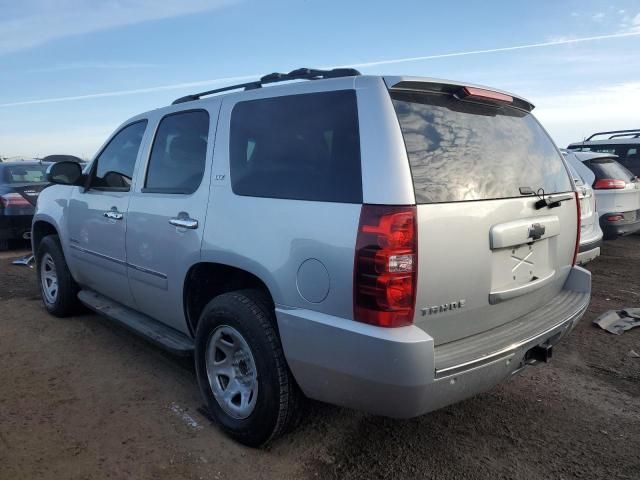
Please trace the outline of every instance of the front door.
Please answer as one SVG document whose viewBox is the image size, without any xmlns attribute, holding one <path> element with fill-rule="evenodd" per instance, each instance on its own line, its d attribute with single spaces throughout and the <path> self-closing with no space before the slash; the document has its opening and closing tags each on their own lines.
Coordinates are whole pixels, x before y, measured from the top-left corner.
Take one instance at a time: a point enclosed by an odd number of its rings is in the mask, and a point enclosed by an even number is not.
<svg viewBox="0 0 640 480">
<path fill-rule="evenodd" d="M 126 243 L 129 281 L 135 302 L 140 311 L 176 329 L 189 334 L 183 307 L 183 285 L 188 269 L 200 260 L 200 251 L 208 200 L 213 142 L 208 141 L 215 134 L 215 121 L 219 105 L 208 111 L 203 109 L 178 112 L 164 116 L 158 124 L 146 171 L 139 171 L 136 191 L 132 195 L 128 211 Z"/>
<path fill-rule="evenodd" d="M 94 162 L 91 168 L 89 188 L 75 188 L 70 200 L 68 210 L 68 224 L 70 253 L 69 266 L 77 281 L 82 285 L 128 306 L 133 306 L 132 296 L 128 284 L 126 267 L 125 236 L 127 221 L 127 212 L 134 169 L 147 123 L 145 119 L 128 125 L 115 134 Z"/>
</svg>

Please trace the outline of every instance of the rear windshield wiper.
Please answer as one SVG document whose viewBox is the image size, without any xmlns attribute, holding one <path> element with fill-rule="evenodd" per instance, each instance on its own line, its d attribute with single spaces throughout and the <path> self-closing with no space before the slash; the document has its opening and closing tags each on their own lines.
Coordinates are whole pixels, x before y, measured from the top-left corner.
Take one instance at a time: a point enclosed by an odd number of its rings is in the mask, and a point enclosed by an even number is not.
<svg viewBox="0 0 640 480">
<path fill-rule="evenodd" d="M 543 189 L 539 189 L 536 193 L 531 187 L 525 186 L 519 188 L 521 195 L 536 195 L 539 199 L 534 205 L 536 209 L 540 209 L 545 207 L 552 208 L 559 206 L 561 202 L 575 198 L 574 193 L 562 193 L 558 194 L 546 195 Z"/>
<path fill-rule="evenodd" d="M 559 206 L 561 202 L 569 200 L 575 199 L 575 193 L 571 192 L 566 193 L 562 193 L 553 195 L 543 195 L 535 204 L 535 209 L 540 209 L 544 207 L 553 208 Z"/>
</svg>

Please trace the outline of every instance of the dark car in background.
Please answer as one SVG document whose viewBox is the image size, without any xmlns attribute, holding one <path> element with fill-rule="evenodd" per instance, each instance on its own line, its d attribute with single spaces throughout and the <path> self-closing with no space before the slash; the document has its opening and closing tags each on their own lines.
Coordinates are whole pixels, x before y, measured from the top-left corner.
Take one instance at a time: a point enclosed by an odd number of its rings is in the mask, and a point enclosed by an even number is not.
<svg viewBox="0 0 640 480">
<path fill-rule="evenodd" d="M 594 133 L 583 141 L 570 144 L 567 148 L 572 151 L 593 152 L 611 154 L 617 156 L 617 161 L 636 176 L 640 176 L 640 129 L 633 129 L 629 130 L 620 130 Z"/>
<path fill-rule="evenodd" d="M 46 180 L 46 173 L 49 163 L 34 161 L 17 161 L 13 162 L 0 162 L 0 250 L 7 250 L 10 241 L 22 239 L 26 240 L 30 239 L 31 224 L 37 199 L 40 193 L 48 184 Z"/>
</svg>

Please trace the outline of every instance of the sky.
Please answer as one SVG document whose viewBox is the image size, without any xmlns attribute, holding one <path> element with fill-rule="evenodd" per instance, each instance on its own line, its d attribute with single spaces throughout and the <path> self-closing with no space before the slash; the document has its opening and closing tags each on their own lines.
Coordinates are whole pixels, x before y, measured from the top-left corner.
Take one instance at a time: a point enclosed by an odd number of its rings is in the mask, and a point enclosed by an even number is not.
<svg viewBox="0 0 640 480">
<path fill-rule="evenodd" d="M 536 104 L 535 114 L 561 148 L 598 130 L 640 128 L 640 2 L 636 0 L 607 1 L 587 0 L 516 0 L 437 2 L 422 0 L 404 0 L 399 6 L 390 1 L 307 0 L 57 0 L 0 0 L 0 156 L 33 158 L 61 152 L 91 158 L 114 129 L 132 115 L 170 104 L 173 99 L 190 93 L 249 80 L 274 71 L 284 72 L 300 67 L 356 66 L 363 74 L 399 74 L 435 77 L 485 85 L 516 93 Z"/>
</svg>

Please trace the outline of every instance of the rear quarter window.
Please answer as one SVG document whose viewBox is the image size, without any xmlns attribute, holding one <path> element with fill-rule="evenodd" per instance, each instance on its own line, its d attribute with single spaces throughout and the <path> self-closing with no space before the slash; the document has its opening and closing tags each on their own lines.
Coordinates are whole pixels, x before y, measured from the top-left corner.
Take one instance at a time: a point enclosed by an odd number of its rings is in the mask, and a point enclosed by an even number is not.
<svg viewBox="0 0 640 480">
<path fill-rule="evenodd" d="M 358 122 L 355 90 L 346 90 L 285 96 L 239 102 L 234 106 L 231 116 L 230 149 L 230 168 L 232 191 L 239 195 L 261 197 L 318 201 L 352 203 L 362 203 L 362 189 Z"/>
<path fill-rule="evenodd" d="M 392 99 L 406 145 L 413 179 L 416 202 L 420 204 L 494 199 L 520 197 L 520 187 L 529 187 L 535 191 L 543 189 L 545 193 L 554 193 L 572 191 L 569 175 L 560 154 L 546 133 L 530 113 L 508 106 L 495 106 L 462 101 L 450 95 L 406 92 L 391 92 Z"/>
</svg>

